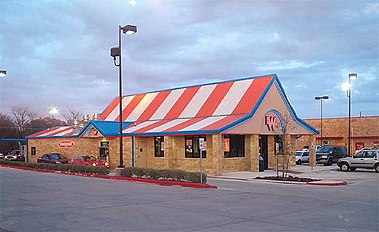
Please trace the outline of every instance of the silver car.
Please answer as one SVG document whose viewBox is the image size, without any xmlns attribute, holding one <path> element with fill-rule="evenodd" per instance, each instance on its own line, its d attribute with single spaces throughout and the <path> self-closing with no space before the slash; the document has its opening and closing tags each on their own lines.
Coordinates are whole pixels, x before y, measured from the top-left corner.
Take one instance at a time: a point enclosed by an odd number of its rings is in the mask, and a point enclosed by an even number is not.
<svg viewBox="0 0 379 232">
<path fill-rule="evenodd" d="M 304 150 L 300 151 L 296 151 L 296 164 L 301 165 L 303 163 L 309 163 L 309 151 L 307 150 Z"/>
<path fill-rule="evenodd" d="M 379 149 L 375 149 L 371 150 L 363 150 L 358 152 L 352 157 L 348 157 L 339 159 L 337 163 L 337 164 L 340 168 L 341 171 L 349 171 L 347 170 L 355 171 L 357 167 L 358 168 L 375 169 L 376 172 L 379 172 Z"/>
</svg>

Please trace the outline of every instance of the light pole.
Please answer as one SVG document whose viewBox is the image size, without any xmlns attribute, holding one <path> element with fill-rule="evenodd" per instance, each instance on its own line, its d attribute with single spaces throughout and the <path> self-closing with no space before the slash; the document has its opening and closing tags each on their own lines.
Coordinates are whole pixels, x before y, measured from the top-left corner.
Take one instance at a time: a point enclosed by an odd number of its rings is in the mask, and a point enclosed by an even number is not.
<svg viewBox="0 0 379 232">
<path fill-rule="evenodd" d="M 0 70 L 0 77 L 5 77 L 6 75 L 6 70 Z"/>
<path fill-rule="evenodd" d="M 351 156 L 351 88 L 351 80 L 355 80 L 357 78 L 357 74 L 355 73 L 350 73 L 349 76 L 349 86 L 347 94 L 348 98 L 348 132 L 348 156 Z"/>
<path fill-rule="evenodd" d="M 321 123 L 320 122 L 321 126 L 320 124 L 321 130 L 320 128 L 321 134 L 320 132 L 321 136 L 321 144 L 320 144 L 322 147 L 323 143 L 323 135 L 322 131 L 323 133 L 322 121 L 323 117 L 322 116 L 322 102 L 323 98 L 325 100 L 329 99 L 329 96 L 325 96 L 327 95 L 323 96 L 317 96 L 316 95 L 315 100 L 320 100 L 320 113 L 321 119 L 320 117 Z"/>
<path fill-rule="evenodd" d="M 120 151 L 119 149 L 120 157 L 120 162 L 118 168 L 124 168 L 123 161 L 123 156 L 122 125 L 122 120 L 123 122 L 122 115 L 122 64 L 122 59 L 121 38 L 121 31 L 129 35 L 135 34 L 137 31 L 137 27 L 133 25 L 127 25 L 123 27 L 119 24 L 118 33 L 118 39 L 119 45 L 120 46 L 111 48 L 111 55 L 113 58 L 115 66 L 119 68 L 119 138 L 120 142 L 119 140 Z M 118 65 L 116 62 L 116 57 L 119 57 Z"/>
<path fill-rule="evenodd" d="M 53 107 L 49 109 L 49 113 L 52 115 L 52 119 L 54 119 L 54 115 L 58 113 L 58 111 L 59 111 L 57 107 Z"/>
</svg>

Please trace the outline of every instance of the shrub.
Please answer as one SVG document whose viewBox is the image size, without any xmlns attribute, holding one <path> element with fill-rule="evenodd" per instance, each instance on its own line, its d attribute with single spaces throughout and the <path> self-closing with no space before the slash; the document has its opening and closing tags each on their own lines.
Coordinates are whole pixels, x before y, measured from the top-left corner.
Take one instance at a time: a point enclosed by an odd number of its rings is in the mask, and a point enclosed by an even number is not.
<svg viewBox="0 0 379 232">
<path fill-rule="evenodd" d="M 82 165 L 59 164 L 55 164 L 35 163 L 28 163 L 16 161 L 0 160 L 0 164 L 3 164 L 11 166 L 18 166 L 31 168 L 45 170 L 53 170 L 58 171 L 75 172 L 79 173 L 98 174 L 105 175 L 109 174 L 109 170 L 107 168 L 103 167 L 97 167 Z"/>
<path fill-rule="evenodd" d="M 186 181 L 196 183 L 200 183 L 200 173 L 196 172 L 188 172 L 181 170 L 159 170 L 148 168 L 134 168 L 128 167 L 121 170 L 120 175 L 126 177 L 132 177 L 147 178 L 156 180 L 161 179 L 165 180 L 182 181 Z M 203 183 L 206 183 L 207 174 L 203 173 Z"/>
<path fill-rule="evenodd" d="M 133 168 L 129 167 L 125 167 L 127 168 L 122 169 L 120 174 L 122 175 L 120 176 L 128 177 L 132 177 L 133 175 Z"/>
</svg>

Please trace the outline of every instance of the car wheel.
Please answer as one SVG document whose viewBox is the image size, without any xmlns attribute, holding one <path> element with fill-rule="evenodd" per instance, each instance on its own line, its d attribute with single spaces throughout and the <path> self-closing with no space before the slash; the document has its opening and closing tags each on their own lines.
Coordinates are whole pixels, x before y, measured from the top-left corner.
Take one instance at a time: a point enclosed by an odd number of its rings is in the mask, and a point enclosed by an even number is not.
<svg viewBox="0 0 379 232">
<path fill-rule="evenodd" d="M 349 165 L 347 163 L 343 163 L 342 165 L 341 163 L 340 170 L 345 172 L 349 170 Z"/>
<path fill-rule="evenodd" d="M 355 171 L 356 169 L 357 168 L 350 167 L 351 172 L 352 171 Z"/>
<path fill-rule="evenodd" d="M 379 172 L 379 164 L 376 164 L 374 167 L 375 170 L 378 174 Z"/>
<path fill-rule="evenodd" d="M 302 163 L 300 159 L 297 163 L 299 165 L 303 164 Z"/>
</svg>

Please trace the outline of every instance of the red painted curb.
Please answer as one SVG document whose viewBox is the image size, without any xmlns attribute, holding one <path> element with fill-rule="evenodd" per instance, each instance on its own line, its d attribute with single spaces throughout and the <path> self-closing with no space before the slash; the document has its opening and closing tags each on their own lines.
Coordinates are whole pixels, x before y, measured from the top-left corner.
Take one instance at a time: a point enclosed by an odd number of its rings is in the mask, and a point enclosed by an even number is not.
<svg viewBox="0 0 379 232">
<path fill-rule="evenodd" d="M 334 186 L 347 185 L 347 182 L 346 181 L 334 182 L 318 182 L 314 181 L 316 182 L 306 182 L 307 185 L 325 186 Z"/>
<path fill-rule="evenodd" d="M 180 186 L 184 187 L 201 188 L 217 188 L 217 186 L 210 185 L 206 184 L 187 182 L 175 181 L 161 180 L 157 180 L 138 178 L 127 177 L 117 176 L 112 176 L 96 174 L 79 173 L 71 172 L 59 171 L 51 170 L 37 169 L 25 167 L 17 166 L 12 166 L 8 165 L 0 164 L 0 167 L 10 168 L 24 170 L 39 172 L 51 173 L 60 174 L 71 175 L 89 177 L 99 178 L 106 179 L 120 180 L 138 182 L 148 183 L 169 186 Z"/>
</svg>

